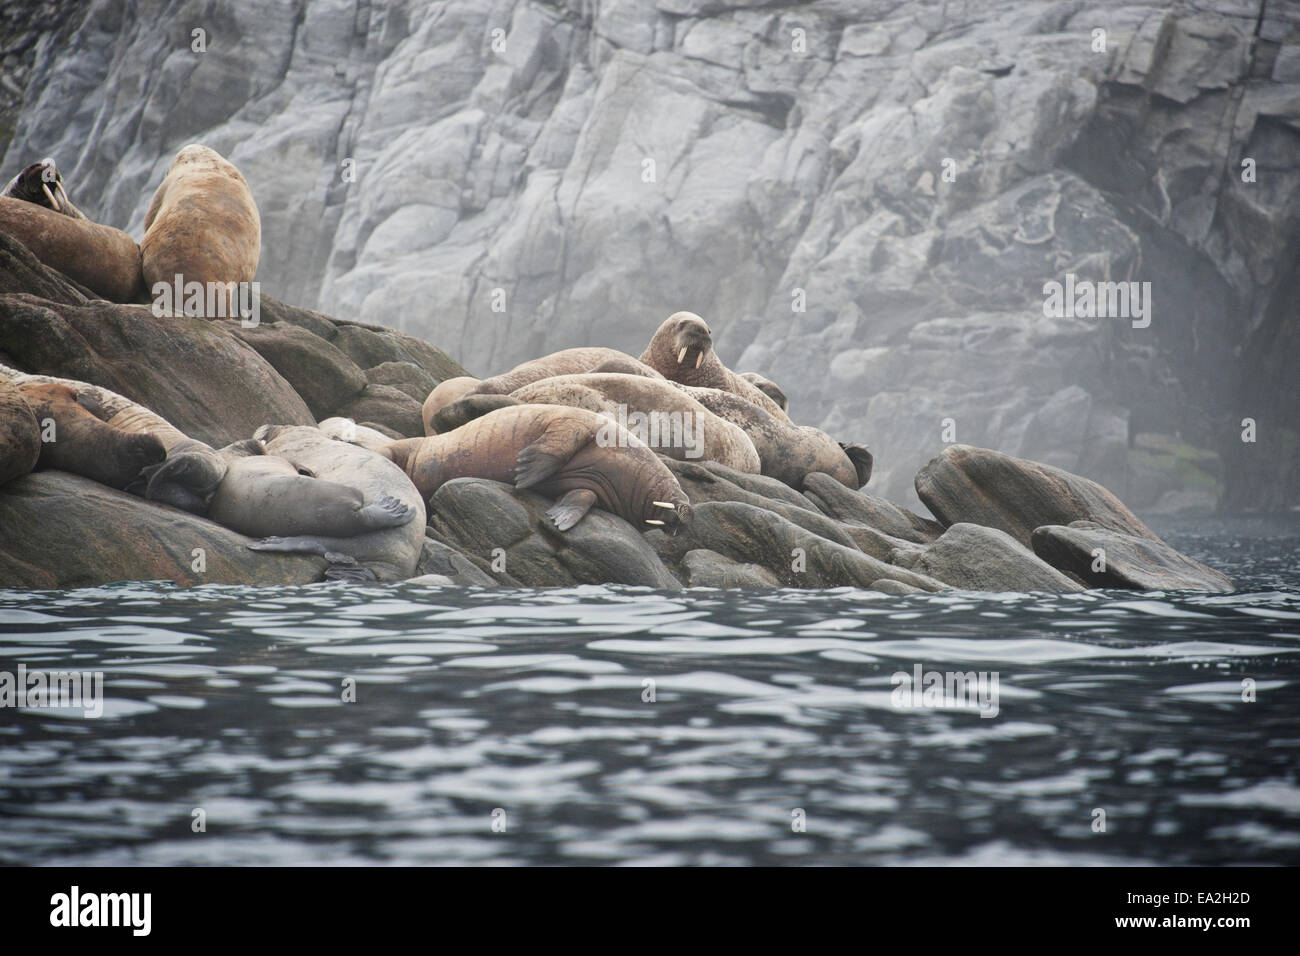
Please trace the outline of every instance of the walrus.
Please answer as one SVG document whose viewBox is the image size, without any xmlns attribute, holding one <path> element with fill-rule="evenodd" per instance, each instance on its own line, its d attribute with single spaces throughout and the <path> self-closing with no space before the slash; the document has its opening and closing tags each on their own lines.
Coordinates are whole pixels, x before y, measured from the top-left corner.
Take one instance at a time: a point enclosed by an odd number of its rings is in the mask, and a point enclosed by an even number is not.
<svg viewBox="0 0 1300 956">
<path fill-rule="evenodd" d="M 381 495 L 368 505 L 362 492 L 355 487 L 302 474 L 298 466 L 285 458 L 266 453 L 259 441 L 236 443 L 230 452 L 227 472 L 215 492 L 207 510 L 207 517 L 226 527 L 252 537 L 311 535 L 345 538 L 406 524 L 414 517 L 416 509 L 389 495 Z"/>
<path fill-rule="evenodd" d="M 602 366 L 609 370 L 615 369 L 626 373 L 633 362 L 644 369 L 644 373 L 652 377 L 662 377 L 658 371 L 644 366 L 638 360 L 627 354 L 614 349 L 602 347 L 580 347 L 562 350 L 519 364 L 509 371 L 481 381 L 470 394 L 509 394 L 524 386 L 544 378 L 562 375 L 585 373 Z"/>
<path fill-rule="evenodd" d="M 762 464 L 761 474 L 776 478 L 800 491 L 806 475 L 812 472 L 825 472 L 850 489 L 858 490 L 860 476 L 854 462 L 839 443 L 818 429 L 808 426 L 799 426 L 777 418 L 758 406 L 731 392 L 720 389 L 679 386 L 689 395 L 716 415 L 744 429 L 757 450 Z"/>
<path fill-rule="evenodd" d="M 639 360 L 671 380 L 687 386 L 721 389 L 746 399 L 779 420 L 789 423 L 790 419 L 780 405 L 752 383 L 726 368 L 713 352 L 711 333 L 703 319 L 693 313 L 683 311 L 675 313 L 662 322 Z"/>
<path fill-rule="evenodd" d="M 6 380 L 0 378 L 0 486 L 12 479 L 31 472 L 36 466 L 41 451 L 40 428 L 38 421 L 20 390 Z"/>
<path fill-rule="evenodd" d="M 351 534 L 352 524 L 331 525 L 327 520 L 320 531 L 282 535 L 274 534 L 247 546 L 254 550 L 305 552 L 323 555 L 332 563 L 325 576 L 331 579 L 397 581 L 412 577 L 423 547 L 426 519 L 424 499 L 401 469 L 384 454 L 330 438 L 314 426 L 261 426 L 253 437 L 264 444 L 266 453 L 290 461 L 295 468 L 311 473 L 317 486 L 333 483 L 355 491 L 366 501 L 378 505 L 394 519 L 372 530 Z M 405 519 L 396 524 L 402 510 L 406 512 Z"/>
<path fill-rule="evenodd" d="M 459 400 L 479 386 L 480 380 L 470 376 L 458 376 L 441 381 L 429 394 L 422 405 L 422 418 L 425 436 L 437 433 L 433 430 L 433 417 L 443 408 Z"/>
<path fill-rule="evenodd" d="M 39 162 L 31 164 L 10 180 L 0 194 L 39 205 L 71 218 L 84 220 L 88 218 L 70 201 L 65 189 L 62 175 L 53 159 L 48 157 Z"/>
<path fill-rule="evenodd" d="M 784 411 L 788 414 L 789 408 L 788 398 L 782 389 L 774 383 L 758 373 L 752 372 L 739 373 L 739 377 L 749 382 L 769 397 Z"/>
<path fill-rule="evenodd" d="M 587 373 L 542 379 L 513 392 L 509 397 L 523 404 L 549 404 L 580 408 L 609 415 L 657 452 L 679 460 L 705 460 L 714 461 L 743 472 L 758 474 L 762 464 L 752 442 L 742 428 L 717 416 L 677 387 L 663 379 L 612 373 Z"/>
<path fill-rule="evenodd" d="M 66 385 L 27 383 L 17 386 L 42 430 L 37 469 L 57 469 L 86 477 L 121 491 L 135 481 L 145 467 L 161 462 L 167 454 L 161 441 L 153 434 L 121 431 L 102 421 L 79 403 L 77 392 Z"/>
<path fill-rule="evenodd" d="M 156 413 L 113 391 L 76 380 L 24 373 L 0 364 L 0 378 L 6 378 L 13 384 L 49 384 L 66 386 L 76 394 L 76 402 L 101 421 L 120 432 L 151 434 L 162 443 L 167 456 L 164 461 L 146 466 L 138 479 L 128 484 L 123 490 L 197 514 L 203 514 L 208 500 L 225 474 L 226 460 L 209 446 L 187 436 Z"/>
<path fill-rule="evenodd" d="M 139 302 L 145 297 L 140 248 L 125 232 L 103 224 L 62 214 L 42 205 L 7 196 L 0 196 L 0 230 L 18 240 L 45 265 L 62 273 L 103 299 L 120 303 Z"/>
<path fill-rule="evenodd" d="M 221 285 L 224 304 L 216 303 L 217 317 L 236 316 L 236 284 L 253 281 L 260 256 L 260 217 L 250 189 L 237 168 L 208 147 L 191 143 L 179 151 L 166 176 L 153 195 L 145 220 L 145 234 L 140 247 L 144 280 L 151 291 L 160 283 L 172 287 L 178 275 L 183 286 L 193 282 Z M 187 293 L 186 308 L 192 307 Z"/>
<path fill-rule="evenodd" d="M 692 516 L 689 501 L 671 472 L 651 449 L 608 417 L 583 409 L 546 405 L 520 405 L 494 410 L 450 433 L 393 442 L 384 453 L 405 472 L 426 500 L 448 481 L 462 477 L 478 477 L 509 483 L 520 489 L 533 489 L 558 501 L 546 512 L 558 530 L 566 531 L 578 523 L 594 504 L 623 518 L 640 531 L 658 527 L 672 534 Z"/>
<path fill-rule="evenodd" d="M 317 428 L 328 437 L 375 451 L 379 450 L 402 436 L 396 433 L 391 437 L 363 424 L 357 423 L 351 419 L 340 417 L 333 417 L 318 423 Z"/>
</svg>

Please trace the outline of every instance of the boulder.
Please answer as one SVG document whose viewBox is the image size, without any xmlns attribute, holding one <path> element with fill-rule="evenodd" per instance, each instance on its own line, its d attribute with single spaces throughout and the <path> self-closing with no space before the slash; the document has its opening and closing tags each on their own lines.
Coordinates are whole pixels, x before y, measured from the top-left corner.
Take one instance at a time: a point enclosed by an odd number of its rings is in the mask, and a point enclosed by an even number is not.
<svg viewBox="0 0 1300 956">
<path fill-rule="evenodd" d="M 954 587 L 971 591 L 1076 592 L 1084 589 L 1006 533 L 995 529 L 967 523 L 957 523 L 948 528 L 940 538 L 920 552 L 897 552 L 893 559 L 895 564 L 941 580 Z"/>
<path fill-rule="evenodd" d="M 208 584 L 275 585 L 302 584 L 320 580 L 327 565 L 322 557 L 261 552 L 248 549 L 252 540 L 205 519 L 112 489 L 84 478 L 57 471 L 43 471 L 15 479 L 0 488 L 0 582 L 9 587 L 45 589 L 86 587 L 124 580 L 169 580 L 185 586 Z"/>
<path fill-rule="evenodd" d="M 1229 577 L 1181 554 L 1162 541 L 1114 531 L 1092 522 L 1076 521 L 1067 526 L 1049 525 L 1035 529 L 1032 536 L 1033 549 L 1043 559 L 1057 568 L 1071 572 L 1092 587 L 1149 590 L 1189 590 L 1219 592 L 1233 591 L 1237 587 Z"/>
<path fill-rule="evenodd" d="M 1157 541 L 1157 536 L 1113 494 L 1094 481 L 1049 465 L 1017 458 L 986 449 L 954 443 L 926 465 L 915 477 L 916 493 L 945 527 L 965 521 L 1005 531 L 1029 548 L 1035 527 L 1086 520 L 1115 531 Z"/>
<path fill-rule="evenodd" d="M 405 437 L 423 437 L 424 430 L 420 403 L 404 392 L 391 386 L 371 383 L 355 398 L 336 410 L 334 414 L 360 422 L 377 423 Z"/>
<path fill-rule="evenodd" d="M 392 362 L 411 363 L 422 369 L 438 382 L 450 378 L 469 375 L 465 369 L 439 349 L 422 340 L 391 329 L 337 320 L 333 344 L 348 355 L 363 369 L 370 368 Z"/>
<path fill-rule="evenodd" d="M 248 329 L 236 321 L 222 322 L 237 337 L 255 349 L 297 392 L 316 419 L 324 419 L 356 398 L 367 387 L 367 376 L 350 358 L 326 340 L 302 327 L 288 323 L 261 323 Z"/>
<path fill-rule="evenodd" d="M 423 578 L 440 577 L 447 583 L 463 586 L 497 587 L 502 582 L 483 570 L 470 558 L 443 542 L 426 534 L 415 572 L 417 581 Z"/>
<path fill-rule="evenodd" d="M 760 588 L 773 588 L 781 586 L 776 575 L 757 564 L 738 562 L 714 551 L 706 549 L 696 549 L 686 553 L 681 562 L 681 566 L 684 583 L 689 587 L 707 587 L 725 589 Z"/>
<path fill-rule="evenodd" d="M 891 537 L 924 544 L 935 540 L 943 531 L 943 525 L 862 490 L 852 491 L 826 474 L 812 473 L 804 480 L 803 495 L 826 515 L 839 521 L 874 529 Z"/>
<path fill-rule="evenodd" d="M 365 370 L 365 378 L 372 383 L 390 386 L 398 389 L 410 396 L 422 405 L 430 393 L 439 383 L 433 376 L 420 367 L 410 362 L 386 362 Z"/>
<path fill-rule="evenodd" d="M 716 552 L 737 563 L 757 565 L 772 573 L 782 586 L 805 588 L 849 586 L 865 587 L 882 578 L 896 579 L 927 591 L 943 590 L 947 585 L 937 579 L 890 564 L 812 533 L 775 513 L 753 505 L 739 502 L 705 502 L 695 506 L 692 520 L 675 536 L 670 537 L 657 530 L 645 536 L 654 541 L 656 550 L 675 566 L 691 551 L 701 549 Z"/>
<path fill-rule="evenodd" d="M 681 587 L 643 535 L 620 518 L 595 507 L 569 532 L 557 532 L 545 513 L 553 502 L 532 492 L 520 492 L 505 484 L 472 477 L 448 481 L 429 498 L 430 530 L 440 541 L 486 565 L 504 557 L 504 572 L 511 580 L 525 586 L 563 586 L 584 583 L 619 583 L 675 590 Z"/>
<path fill-rule="evenodd" d="M 62 303 L 25 294 L 0 294 L 0 348 L 24 371 L 79 380 L 117 392 L 157 413 L 191 437 L 217 447 L 251 436 L 255 429 L 264 423 L 315 424 L 310 410 L 288 382 L 263 357 L 221 323 L 183 316 L 156 317 L 146 306 L 112 304 L 99 299 L 81 304 Z"/>
</svg>

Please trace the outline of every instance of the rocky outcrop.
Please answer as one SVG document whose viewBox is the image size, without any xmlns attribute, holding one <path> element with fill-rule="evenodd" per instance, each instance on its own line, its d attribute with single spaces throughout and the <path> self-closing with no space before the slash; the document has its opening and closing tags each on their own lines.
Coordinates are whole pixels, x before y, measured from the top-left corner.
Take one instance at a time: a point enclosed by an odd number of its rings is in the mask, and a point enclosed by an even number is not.
<svg viewBox="0 0 1300 956">
<path fill-rule="evenodd" d="M 971 591 L 1060 592 L 1076 592 L 1084 589 L 1008 534 L 995 528 L 966 523 L 951 525 L 934 543 L 920 551 L 895 551 L 892 557 L 895 564 L 943 581 L 953 587 Z"/>
<path fill-rule="evenodd" d="M 1121 533 L 1087 521 L 1076 521 L 1067 526 L 1043 526 L 1034 531 L 1032 540 L 1034 551 L 1046 561 L 1077 576 L 1091 587 L 1145 590 L 1193 590 L 1223 592 L 1235 590 L 1234 582 L 1226 576 L 1176 551 L 1162 541 Z"/>
<path fill-rule="evenodd" d="M 83 587 L 124 580 L 169 580 L 185 586 L 208 584 L 299 584 L 320 580 L 327 563 L 322 557 L 256 552 L 247 547 L 253 540 L 207 520 L 112 489 L 85 478 L 54 471 L 33 474 L 10 481 L 0 491 L 0 582 L 7 587 L 46 589 Z"/>
<path fill-rule="evenodd" d="M 1034 529 L 1043 525 L 1068 524 L 1077 520 L 1089 520 L 1109 529 L 1157 541 L 1156 536 L 1122 502 L 1101 485 L 1058 468 L 964 445 L 951 445 L 916 474 L 915 485 L 918 496 L 945 527 L 964 521 L 1002 530 L 1029 547 Z"/>
<path fill-rule="evenodd" d="M 205 141 L 242 170 L 263 210 L 262 282 L 272 295 L 434 340 L 484 375 L 562 346 L 600 343 L 637 353 L 667 314 L 688 307 L 709 321 L 728 367 L 763 373 L 787 393 L 796 416 L 843 440 L 866 440 L 875 455 L 874 493 L 915 508 L 910 477 L 949 440 L 981 445 L 1097 479 L 1138 509 L 1153 504 L 1128 440 L 1146 433 L 1174 437 L 1221 455 L 1225 499 L 1236 507 L 1295 505 L 1300 403 L 1288 357 L 1297 351 L 1295 250 L 1300 244 L 1300 21 L 1293 4 L 1255 0 L 1136 0 L 1123 4 L 1021 0 L 844 2 L 480 0 L 292 0 L 202 7 L 146 0 L 123 15 L 118 0 L 12 0 L 3 10 L 2 177 L 50 152 L 60 160 L 74 198 L 90 216 L 138 235 L 148 200 L 179 144 Z M 1155 310 L 1146 329 L 1120 319 L 1045 318 L 1043 284 L 1072 272 L 1081 279 L 1151 281 Z M 359 349 L 333 343 L 365 371 L 393 359 Z M 1239 440 L 1245 417 L 1258 421 L 1259 445 Z M 193 52 L 193 29 L 204 29 L 207 53 Z"/>
</svg>

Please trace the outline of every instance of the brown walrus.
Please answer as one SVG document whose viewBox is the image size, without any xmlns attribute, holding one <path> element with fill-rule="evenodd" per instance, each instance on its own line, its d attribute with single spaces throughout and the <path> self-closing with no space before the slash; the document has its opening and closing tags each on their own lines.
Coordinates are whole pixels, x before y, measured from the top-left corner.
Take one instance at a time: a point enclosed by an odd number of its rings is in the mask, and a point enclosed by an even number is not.
<svg viewBox="0 0 1300 956">
<path fill-rule="evenodd" d="M 524 404 L 552 404 L 585 409 L 610 415 L 655 451 L 678 460 L 705 460 L 714 461 L 740 471 L 757 474 L 761 468 L 760 458 L 751 440 L 742 428 L 715 415 L 672 383 L 659 378 L 610 373 L 587 373 L 542 379 L 513 392 L 509 397 Z"/>
<path fill-rule="evenodd" d="M 31 164 L 8 182 L 0 195 L 22 200 L 47 208 L 71 218 L 84 220 L 88 218 L 70 201 L 63 184 L 63 177 L 52 158 L 48 157 L 39 162 Z"/>
<path fill-rule="evenodd" d="M 142 470 L 165 459 L 166 451 L 160 439 L 152 434 L 121 431 L 103 422 L 79 403 L 76 391 L 64 385 L 27 383 L 18 386 L 42 430 L 42 440 L 37 469 L 52 468 L 83 476 L 119 490 L 124 489 L 138 478 Z"/>
<path fill-rule="evenodd" d="M 733 393 L 751 402 L 781 421 L 791 421 L 780 405 L 752 383 L 726 368 L 713 352 L 711 333 L 706 323 L 696 314 L 682 311 L 675 313 L 661 323 L 639 360 L 673 381 L 689 386 L 720 389 Z"/>
<path fill-rule="evenodd" d="M 788 398 L 782 389 L 769 379 L 755 372 L 739 373 L 739 377 L 752 384 L 774 401 L 784 411 L 788 414 L 789 408 Z"/>
<path fill-rule="evenodd" d="M 36 417 L 19 389 L 0 377 L 0 485 L 14 478 L 31 472 L 36 466 L 41 451 L 40 428 Z"/>
<path fill-rule="evenodd" d="M 776 478 L 801 491 L 805 476 L 813 472 L 825 472 L 850 489 L 856 490 L 864 484 L 870 472 L 869 455 L 866 476 L 861 475 L 857 464 L 842 445 L 818 429 L 807 426 L 798 426 L 769 414 L 765 410 L 729 391 L 720 389 L 679 386 L 688 394 L 718 416 L 744 429 L 756 448 L 762 463 L 762 474 Z"/>
<path fill-rule="evenodd" d="M 647 368 L 631 356 L 615 349 L 600 347 L 580 347 L 562 350 L 520 364 L 509 371 L 481 381 L 474 390 L 472 394 L 509 394 L 524 386 L 541 379 L 560 375 L 579 374 L 592 371 L 598 367 L 625 372 L 631 367 L 638 366 L 644 370 L 644 374 L 654 377 L 661 377 L 657 371 Z"/>
<path fill-rule="evenodd" d="M 560 531 L 569 530 L 595 505 L 622 517 L 640 531 L 659 526 L 671 533 L 690 519 L 691 506 L 675 477 L 652 450 L 608 417 L 583 409 L 547 405 L 521 405 L 495 410 L 449 433 L 394 442 L 383 453 L 403 469 L 426 500 L 446 482 L 460 477 L 477 477 L 510 483 L 558 499 L 547 513 Z"/>
<path fill-rule="evenodd" d="M 140 301 L 145 295 L 140 249 L 126 232 L 105 225 L 59 213 L 42 205 L 7 196 L 0 196 L 0 230 L 18 240 L 44 264 L 60 272 L 89 289 L 93 294 L 113 302 L 126 303 Z"/>
<path fill-rule="evenodd" d="M 437 413 L 447 406 L 459 400 L 477 388 L 481 380 L 468 376 L 459 376 L 443 380 L 432 390 L 422 405 L 422 418 L 425 436 L 437 433 L 433 424 L 433 420 Z"/>
<path fill-rule="evenodd" d="M 180 150 L 162 183 L 155 192 L 145 218 L 145 235 L 141 244 L 143 276 L 150 290 L 173 286 L 179 275 L 182 286 L 194 282 L 224 286 L 221 301 L 214 306 L 221 317 L 237 315 L 237 284 L 253 281 L 260 256 L 260 217 L 250 189 L 238 169 L 210 148 L 192 143 Z M 186 308 L 192 306 L 186 291 Z"/>
</svg>

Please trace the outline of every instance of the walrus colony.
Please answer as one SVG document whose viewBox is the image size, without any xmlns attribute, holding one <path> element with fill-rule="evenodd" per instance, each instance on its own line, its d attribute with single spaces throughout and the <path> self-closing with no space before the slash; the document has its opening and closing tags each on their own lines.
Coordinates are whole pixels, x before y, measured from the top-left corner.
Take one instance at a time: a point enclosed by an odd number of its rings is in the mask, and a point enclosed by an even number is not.
<svg viewBox="0 0 1300 956">
<path fill-rule="evenodd" d="M 196 514 L 256 539 L 249 548 L 320 554 L 329 561 L 326 578 L 401 580 L 412 572 L 423 534 L 426 500 L 452 478 L 489 478 L 557 498 L 548 515 L 559 532 L 575 526 L 592 507 L 599 507 L 640 528 L 673 532 L 691 518 L 690 501 L 662 459 L 715 461 L 738 471 L 775 477 L 798 489 L 809 474 L 821 471 L 852 490 L 869 480 L 871 457 L 865 446 L 840 444 L 817 429 L 793 424 L 782 389 L 756 373 L 735 374 L 717 358 L 707 323 L 692 312 L 677 312 L 660 325 L 639 358 L 604 347 L 567 349 L 526 362 L 490 379 L 458 377 L 440 383 L 423 403 L 424 438 L 397 438 L 381 429 L 334 418 L 314 429 L 266 424 L 255 436 L 215 449 L 182 433 L 161 416 L 97 384 L 0 368 L 0 483 L 45 467 L 68 471 L 157 503 Z M 235 166 L 204 145 L 182 148 L 151 199 L 140 244 L 120 229 L 90 221 L 71 201 L 62 173 L 52 158 L 28 165 L 0 194 L 0 229 L 23 243 L 37 258 L 99 297 L 118 303 L 149 304 L 155 316 L 247 317 L 260 253 L 260 216 L 248 184 Z"/>
</svg>

